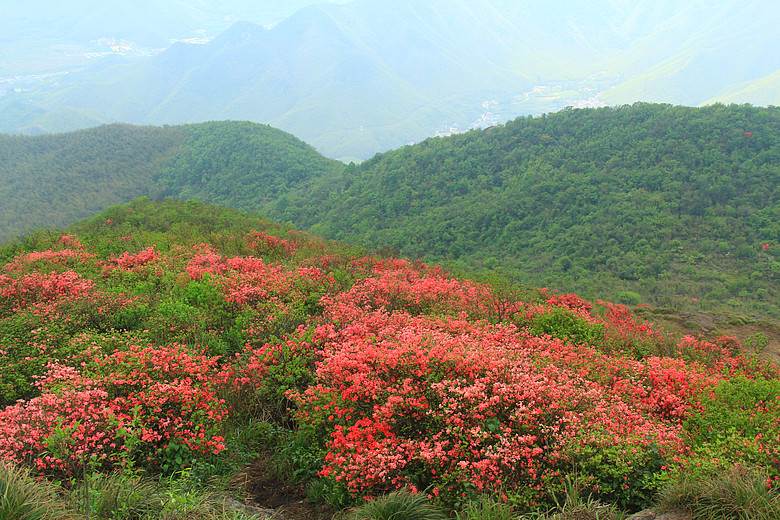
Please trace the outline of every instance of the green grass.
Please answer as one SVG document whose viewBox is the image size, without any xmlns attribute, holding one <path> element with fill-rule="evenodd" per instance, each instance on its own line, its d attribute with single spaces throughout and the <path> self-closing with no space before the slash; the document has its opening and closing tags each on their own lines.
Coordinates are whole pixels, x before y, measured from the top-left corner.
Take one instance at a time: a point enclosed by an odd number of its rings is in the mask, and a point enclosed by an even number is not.
<svg viewBox="0 0 780 520">
<path fill-rule="evenodd" d="M 423 495 L 401 490 L 379 498 L 356 509 L 347 519 L 352 520 L 446 520 L 447 516 L 438 507 L 433 504 Z"/>
<path fill-rule="evenodd" d="M 27 470 L 4 462 L 0 462 L 0 519 L 5 520 L 76 520 L 75 516 L 69 513 L 63 500 L 56 486 L 45 481 L 36 481 Z"/>
<path fill-rule="evenodd" d="M 780 493 L 767 489 L 767 475 L 760 471 L 737 467 L 730 471 L 691 479 L 684 476 L 664 489 L 660 497 L 661 510 L 685 510 L 690 512 L 695 520 L 775 520 L 780 518 Z"/>
</svg>

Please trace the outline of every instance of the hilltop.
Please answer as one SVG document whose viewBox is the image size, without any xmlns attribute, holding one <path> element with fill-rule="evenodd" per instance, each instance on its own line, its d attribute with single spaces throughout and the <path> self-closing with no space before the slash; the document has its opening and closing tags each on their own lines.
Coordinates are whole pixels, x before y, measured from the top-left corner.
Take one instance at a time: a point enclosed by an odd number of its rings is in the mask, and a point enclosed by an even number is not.
<svg viewBox="0 0 780 520">
<path fill-rule="evenodd" d="M 572 294 L 485 284 L 453 276 L 439 267 L 403 259 L 377 257 L 252 215 L 198 203 L 140 200 L 108 210 L 63 232 L 43 231 L 0 248 L 0 481 L 4 487 L 0 511 L 48 511 L 47 519 L 63 520 L 87 513 L 102 519 L 124 510 L 144 520 L 190 518 L 246 520 L 247 505 L 271 506 L 291 518 L 318 519 L 373 498 L 379 499 L 350 518 L 366 518 L 371 509 L 413 508 L 409 518 L 442 518 L 455 511 L 465 520 L 484 519 L 483 508 L 507 518 L 556 520 L 573 511 L 610 520 L 654 504 L 696 513 L 742 511 L 752 518 L 773 518 L 780 510 L 777 493 L 778 366 L 747 353 L 735 339 L 668 336 L 621 305 L 591 302 Z"/>
<path fill-rule="evenodd" d="M 29 137 L 0 135 L 0 241 L 40 227 L 53 227 L 66 225 L 118 203 L 127 202 L 139 196 L 201 198 L 245 209 L 253 209 L 272 201 L 312 176 L 322 176 L 340 164 L 320 156 L 313 148 L 290 135 L 265 125 L 237 122 L 217 122 L 173 127 L 140 127 L 128 125 L 111 125 L 65 134 Z"/>
</svg>

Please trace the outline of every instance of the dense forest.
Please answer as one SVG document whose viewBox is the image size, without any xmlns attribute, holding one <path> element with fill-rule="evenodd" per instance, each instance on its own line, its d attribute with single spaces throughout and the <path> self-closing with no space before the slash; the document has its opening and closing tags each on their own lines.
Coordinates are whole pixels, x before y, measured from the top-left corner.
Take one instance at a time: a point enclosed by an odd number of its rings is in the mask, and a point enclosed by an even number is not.
<svg viewBox="0 0 780 520">
<path fill-rule="evenodd" d="M 673 310 L 719 310 L 756 317 L 780 317 L 776 295 L 780 289 L 780 109 L 732 105 L 689 108 L 650 103 L 615 108 L 568 110 L 541 117 L 521 118 L 498 127 L 444 138 L 436 138 L 380 155 L 360 165 L 332 162 L 289 134 L 251 123 L 222 123 L 160 128 L 113 126 L 70 134 L 27 138 L 0 138 L 0 238 L 36 227 L 67 223 L 103 207 L 141 195 L 195 199 L 262 213 L 330 237 L 409 256 L 446 261 L 451 268 L 473 273 L 501 271 L 514 282 L 578 291 L 590 297 L 605 297 L 627 303 L 649 302 Z"/>
<path fill-rule="evenodd" d="M 338 182 L 331 179 L 284 198 L 274 214 L 333 238 L 354 240 L 375 247 L 385 246 L 404 255 L 456 260 L 466 269 L 505 270 L 521 281 L 621 299 L 630 304 L 643 300 L 674 307 L 722 306 L 778 316 L 777 296 L 780 289 L 780 109 L 743 106 L 714 106 L 700 109 L 647 104 L 592 110 L 566 110 L 549 116 L 518 119 L 500 127 L 447 138 L 436 138 L 375 157 L 359 166 L 346 168 Z"/>
<path fill-rule="evenodd" d="M 399 258 L 366 256 L 360 249 L 329 241 L 253 215 L 194 202 L 135 200 L 60 231 L 42 231 L 0 247 L 0 518 L 64 520 L 260 520 L 265 518 L 371 520 L 570 520 L 588 518 L 619 520 L 648 506 L 694 518 L 776 519 L 780 513 L 778 453 L 780 369 L 733 339 L 669 335 L 622 306 L 549 290 L 525 290 L 455 277 L 439 267 Z"/>
</svg>

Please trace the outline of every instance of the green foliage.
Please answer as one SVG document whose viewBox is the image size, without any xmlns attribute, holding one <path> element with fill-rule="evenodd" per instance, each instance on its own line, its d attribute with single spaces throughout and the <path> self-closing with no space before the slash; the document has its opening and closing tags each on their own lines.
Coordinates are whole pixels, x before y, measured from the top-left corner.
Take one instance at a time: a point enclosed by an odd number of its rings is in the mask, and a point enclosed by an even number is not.
<svg viewBox="0 0 780 520">
<path fill-rule="evenodd" d="M 615 294 L 615 301 L 622 304 L 627 305 L 637 305 L 642 303 L 642 298 L 640 294 L 636 292 L 632 291 L 621 291 Z"/>
<path fill-rule="evenodd" d="M 535 317 L 529 325 L 530 332 L 534 335 L 546 335 L 579 344 L 595 345 L 604 341 L 604 325 L 599 323 L 590 323 L 568 310 L 559 307 Z"/>
<path fill-rule="evenodd" d="M 701 410 L 696 412 L 685 422 L 685 428 L 694 439 L 695 450 L 692 458 L 695 463 L 683 471 L 687 476 L 694 472 L 705 476 L 714 474 L 734 464 L 741 464 L 771 467 L 777 451 L 776 441 L 780 436 L 780 381 L 739 377 L 719 383 L 713 396 L 703 396 Z"/>
<path fill-rule="evenodd" d="M 761 353 L 767 348 L 768 344 L 768 339 L 766 335 L 760 332 L 758 332 L 746 338 L 743 343 L 746 348 L 751 350 L 757 353 Z"/>
<path fill-rule="evenodd" d="M 631 445 L 602 446 L 590 445 L 581 446 L 575 441 L 570 447 L 569 455 L 575 463 L 576 471 L 581 477 L 576 486 L 570 485 L 566 487 L 567 494 L 580 499 L 581 488 L 591 490 L 591 494 L 606 503 L 614 504 L 624 510 L 638 510 L 651 505 L 659 488 L 663 483 L 660 476 L 664 473 L 660 470 L 664 464 L 669 463 L 660 454 L 656 446 L 652 445 L 642 448 Z"/>
<path fill-rule="evenodd" d="M 476 500 L 470 501 L 463 510 L 456 513 L 456 520 L 515 520 L 516 518 L 511 507 L 507 504 L 496 501 L 494 498 L 486 496 Z"/>
<path fill-rule="evenodd" d="M 358 508 L 349 516 L 350 520 L 443 520 L 447 518 L 445 514 L 428 500 L 424 495 L 401 490 L 379 498 Z"/>
<path fill-rule="evenodd" d="M 0 462 L 0 517 L 4 520 L 75 520 L 75 516 L 69 514 L 62 498 L 59 494 L 56 486 L 45 481 L 40 483 L 32 477 L 27 470 L 15 466 L 4 462 Z"/>
<path fill-rule="evenodd" d="M 767 476 L 761 472 L 744 468 L 736 467 L 729 471 L 722 472 L 704 477 L 692 478 L 688 475 L 684 475 L 678 480 L 669 484 L 661 493 L 660 502 L 663 509 L 689 510 L 695 520 L 772 520 L 780 518 L 780 494 L 767 488 Z"/>
</svg>

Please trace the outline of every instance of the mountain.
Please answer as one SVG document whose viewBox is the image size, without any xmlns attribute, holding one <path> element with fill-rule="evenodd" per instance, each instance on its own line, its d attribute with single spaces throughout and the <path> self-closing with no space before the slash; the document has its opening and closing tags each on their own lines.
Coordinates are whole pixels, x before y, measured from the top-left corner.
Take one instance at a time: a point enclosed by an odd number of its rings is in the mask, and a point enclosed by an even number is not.
<svg viewBox="0 0 780 520">
<path fill-rule="evenodd" d="M 144 195 L 158 196 L 163 193 L 188 198 L 195 197 L 228 202 L 235 207 L 255 207 L 275 199 L 310 176 L 321 176 L 339 164 L 320 156 L 309 146 L 290 135 L 272 128 L 250 123 L 226 122 L 162 128 L 113 125 L 65 134 L 31 137 L 0 135 L 0 239 L 5 239 L 37 227 L 65 225 L 113 205 Z"/>
<path fill-rule="evenodd" d="M 349 240 L 374 247 L 386 246 L 406 256 L 456 260 L 468 270 L 506 268 L 521 280 L 535 285 L 571 288 L 588 295 L 603 295 L 692 308 L 718 303 L 752 313 L 780 315 L 775 296 L 780 287 L 780 109 L 717 105 L 699 109 L 663 105 L 639 104 L 612 109 L 567 110 L 538 118 L 520 118 L 503 126 L 446 138 L 437 138 L 382 154 L 358 166 L 348 167 L 339 180 L 329 179 L 288 195 L 269 213 L 333 238 Z"/>
<path fill-rule="evenodd" d="M 71 0 L 64 2 L 53 0 L 30 0 L 23 2 L 5 2 L 0 19 L 0 88 L 4 76 L 36 76 L 48 73 L 59 73 L 90 64 L 103 55 L 141 56 L 154 54 L 168 47 L 175 41 L 206 41 L 225 30 L 236 21 L 244 20 L 263 25 L 274 25 L 305 6 L 329 0 L 223 0 L 216 2 L 205 0 L 136 0 L 132 2 L 117 0 Z"/>
<path fill-rule="evenodd" d="M 60 136 L 0 137 L 0 235 L 8 237 L 34 227 L 59 225 L 139 195 L 199 200 L 260 212 L 331 238 L 448 263 L 469 273 L 501 270 L 510 278 L 530 285 L 574 289 L 586 295 L 687 310 L 716 309 L 757 317 L 780 316 L 776 295 L 780 286 L 780 109 L 717 105 L 698 109 L 640 103 L 619 108 L 567 110 L 537 118 L 521 118 L 501 126 L 402 147 L 355 166 L 328 160 L 297 138 L 266 126 L 231 122 L 164 128 L 110 126 Z"/>
<path fill-rule="evenodd" d="M 505 0 L 361 0 L 342 5 L 309 5 L 270 28 L 242 20 L 203 46 L 179 42 L 152 56 L 110 56 L 78 71 L 25 84 L 0 99 L 0 129 L 7 132 L 63 131 L 102 123 L 173 124 L 218 119 L 246 119 L 267 123 L 297 135 L 331 158 L 364 159 L 383 151 L 436 135 L 489 126 L 521 115 L 554 111 L 567 107 L 630 103 L 638 100 L 697 105 L 780 70 L 775 27 L 780 21 L 780 6 L 758 0 L 707 2 L 577 0 L 543 4 Z M 745 96 L 755 103 L 763 98 L 761 92 Z"/>
<path fill-rule="evenodd" d="M 780 70 L 767 76 L 754 81 L 747 82 L 719 96 L 712 100 L 713 102 L 734 103 L 745 103 L 749 100 L 755 100 L 756 103 L 767 106 L 780 106 Z"/>
</svg>

